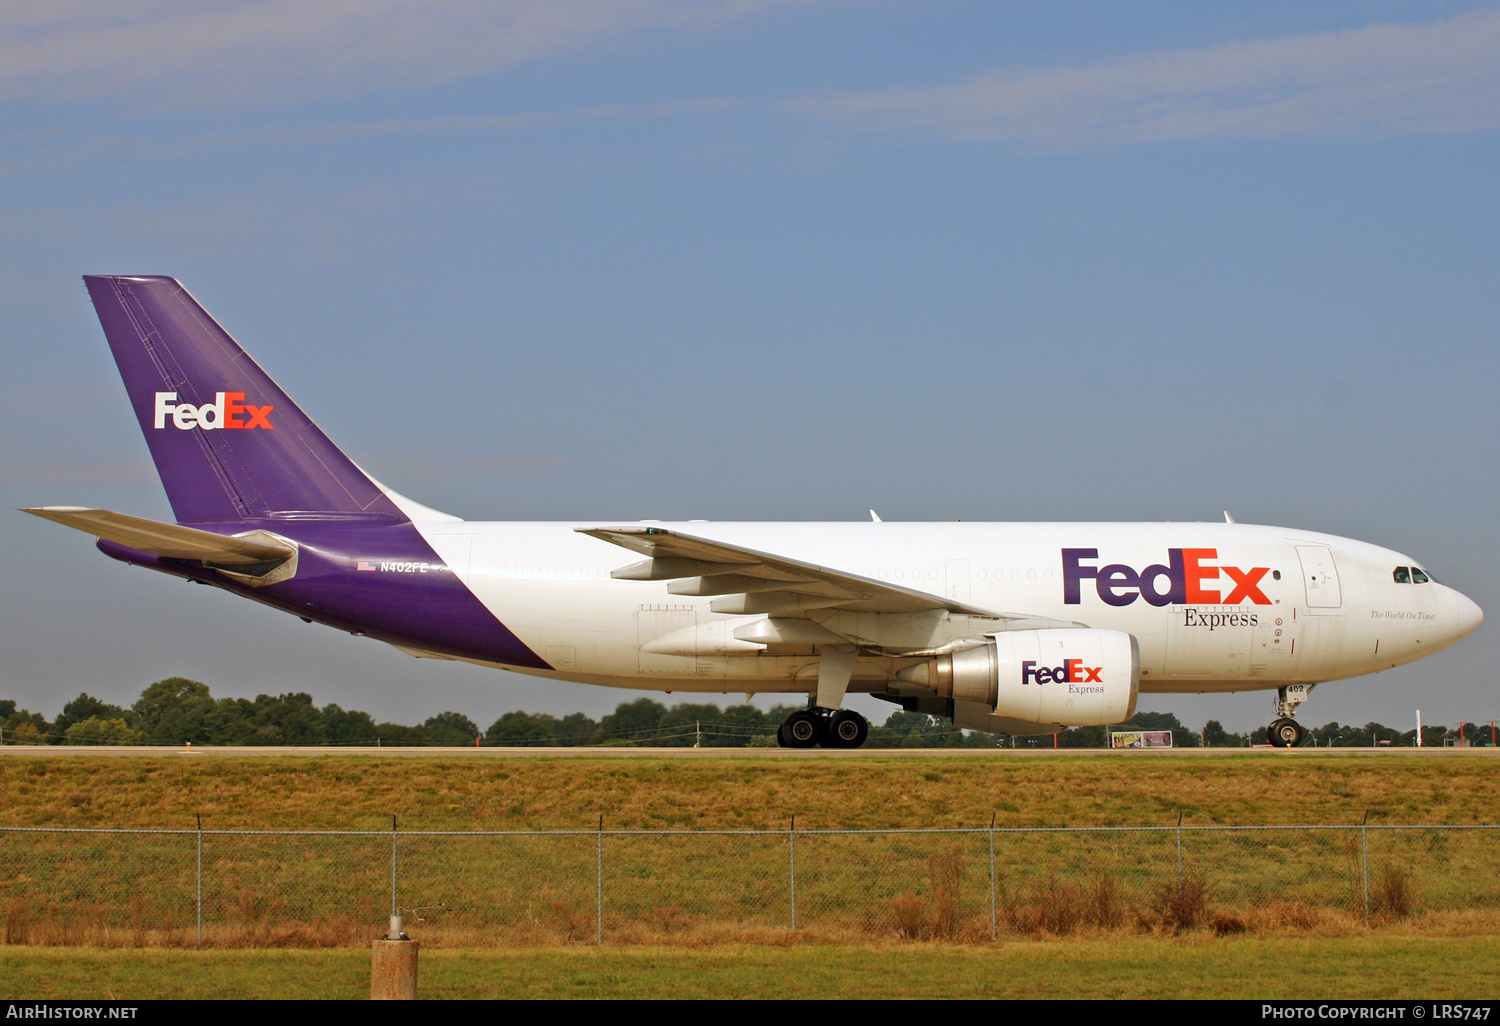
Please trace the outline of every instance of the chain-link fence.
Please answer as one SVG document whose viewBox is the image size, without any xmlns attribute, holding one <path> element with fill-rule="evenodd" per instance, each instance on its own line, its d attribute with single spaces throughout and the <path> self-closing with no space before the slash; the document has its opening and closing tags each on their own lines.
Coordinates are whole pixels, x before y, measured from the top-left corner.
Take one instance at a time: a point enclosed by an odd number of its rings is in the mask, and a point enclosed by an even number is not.
<svg viewBox="0 0 1500 1026">
<path fill-rule="evenodd" d="M 400 909 L 414 935 L 428 942 L 473 945 L 632 942 L 696 934 L 751 938 L 793 930 L 839 935 L 928 937 L 980 941 L 1004 935 L 1114 928 L 1243 930 L 1390 921 L 1457 914 L 1500 918 L 1500 826 L 1361 825 L 805 830 L 686 831 L 299 831 L 0 828 L 0 897 L 6 944 L 313 946 L 365 943 Z"/>
</svg>

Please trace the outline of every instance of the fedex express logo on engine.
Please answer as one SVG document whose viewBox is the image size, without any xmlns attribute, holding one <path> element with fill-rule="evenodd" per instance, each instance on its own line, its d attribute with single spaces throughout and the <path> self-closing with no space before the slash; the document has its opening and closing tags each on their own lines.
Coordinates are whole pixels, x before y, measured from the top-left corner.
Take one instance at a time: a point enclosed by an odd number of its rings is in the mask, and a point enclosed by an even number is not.
<svg viewBox="0 0 1500 1026">
<path fill-rule="evenodd" d="M 1139 598 L 1154 606 L 1181 604 L 1230 605 L 1248 602 L 1258 605 L 1272 605 L 1260 588 L 1260 582 L 1270 570 L 1267 566 L 1245 569 L 1229 566 L 1206 565 L 1206 561 L 1218 559 L 1215 548 L 1168 549 L 1168 564 L 1153 564 L 1138 571 L 1124 564 L 1097 566 L 1084 565 L 1084 560 L 1098 560 L 1098 549 L 1066 549 L 1062 551 L 1064 590 L 1064 604 L 1080 604 L 1081 582 L 1094 579 L 1097 594 L 1102 601 L 1112 606 L 1128 606 Z M 1230 588 L 1227 592 L 1205 585 L 1220 579 Z"/>
<path fill-rule="evenodd" d="M 1021 661 L 1021 682 L 1023 686 L 1033 683 L 1039 685 L 1053 683 L 1068 683 L 1068 693 L 1086 694 L 1103 693 L 1103 687 L 1078 686 L 1092 683 L 1103 684 L 1101 675 L 1103 667 L 1086 667 L 1080 658 L 1064 659 L 1062 665 L 1055 667 L 1038 667 L 1037 662 L 1032 660 Z"/>
<path fill-rule="evenodd" d="M 205 430 L 224 429 L 274 429 L 268 415 L 274 409 L 273 405 L 257 406 L 243 403 L 245 392 L 217 392 L 215 402 L 196 405 L 189 403 L 177 403 L 178 392 L 155 392 L 154 427 L 162 430 L 169 420 L 179 430 L 198 428 Z"/>
</svg>

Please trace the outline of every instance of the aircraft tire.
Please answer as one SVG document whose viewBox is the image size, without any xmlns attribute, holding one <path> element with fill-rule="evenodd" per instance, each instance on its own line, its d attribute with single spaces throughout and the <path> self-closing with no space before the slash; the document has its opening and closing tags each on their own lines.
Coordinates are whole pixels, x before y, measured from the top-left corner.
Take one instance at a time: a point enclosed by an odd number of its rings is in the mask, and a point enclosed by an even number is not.
<svg viewBox="0 0 1500 1026">
<path fill-rule="evenodd" d="M 869 726 L 865 718 L 860 714 L 852 710 L 838 710 L 830 717 L 824 742 L 825 747 L 854 749 L 862 746 L 868 736 Z"/>
<path fill-rule="evenodd" d="M 792 747 L 790 743 L 787 739 L 785 731 L 786 725 L 784 721 L 777 729 L 776 733 L 776 737 L 779 747 L 784 748 Z"/>
<path fill-rule="evenodd" d="M 1288 718 L 1278 718 L 1267 729 L 1267 738 L 1269 743 L 1276 747 L 1297 747 L 1303 739 L 1304 731 L 1296 721 Z"/>
<path fill-rule="evenodd" d="M 814 748 L 823 741 L 825 736 L 824 724 L 821 719 L 810 711 L 798 711 L 787 717 L 781 728 L 781 734 L 785 739 L 789 748 Z"/>
</svg>

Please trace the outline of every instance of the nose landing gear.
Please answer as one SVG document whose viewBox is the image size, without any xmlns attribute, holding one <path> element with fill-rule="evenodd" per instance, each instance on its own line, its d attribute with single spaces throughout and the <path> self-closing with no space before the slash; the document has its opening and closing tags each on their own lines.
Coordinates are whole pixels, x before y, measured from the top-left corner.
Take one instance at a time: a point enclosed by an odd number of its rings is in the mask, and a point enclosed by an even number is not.
<svg viewBox="0 0 1500 1026">
<path fill-rule="evenodd" d="M 1267 727 L 1267 742 L 1275 747 L 1297 747 L 1305 736 L 1303 728 L 1292 718 L 1295 714 L 1296 707 L 1308 698 L 1313 686 L 1309 684 L 1297 684 L 1279 687 L 1276 705 L 1277 718 Z"/>
<path fill-rule="evenodd" d="M 1289 718 L 1278 718 L 1271 723 L 1267 730 L 1267 738 L 1269 743 L 1276 747 L 1295 747 L 1299 745 L 1304 735 L 1304 731 L 1297 722 Z"/>
</svg>

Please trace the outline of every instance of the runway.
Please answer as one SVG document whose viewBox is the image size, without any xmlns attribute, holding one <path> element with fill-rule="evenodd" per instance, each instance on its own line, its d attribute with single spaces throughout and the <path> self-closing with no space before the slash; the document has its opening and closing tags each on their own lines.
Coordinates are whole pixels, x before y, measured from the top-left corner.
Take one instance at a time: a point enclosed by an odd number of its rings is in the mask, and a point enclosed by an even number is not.
<svg viewBox="0 0 1500 1026">
<path fill-rule="evenodd" d="M 1044 748 L 948 749 L 926 748 L 798 749 L 730 747 L 513 747 L 157 746 L 8 745 L 0 748 L 0 757 L 22 758 L 119 757 L 213 758 L 326 757 L 458 758 L 467 759 L 519 758 L 612 758 L 761 759 L 841 759 L 918 758 L 989 759 L 1068 757 L 1121 758 L 1215 758 L 1238 757 L 1290 758 L 1327 757 L 1494 757 L 1500 754 L 1497 747 L 1351 748 L 1215 748 L 1115 749 Z"/>
</svg>

